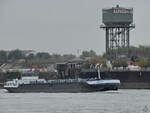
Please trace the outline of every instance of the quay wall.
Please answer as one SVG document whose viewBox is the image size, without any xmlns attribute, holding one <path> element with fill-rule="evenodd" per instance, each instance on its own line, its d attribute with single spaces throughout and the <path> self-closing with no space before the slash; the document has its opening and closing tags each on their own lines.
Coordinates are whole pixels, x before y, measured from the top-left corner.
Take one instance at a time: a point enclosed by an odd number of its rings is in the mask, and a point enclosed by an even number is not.
<svg viewBox="0 0 150 113">
<path fill-rule="evenodd" d="M 121 81 L 121 85 L 120 88 L 129 89 L 150 89 L 150 71 L 104 71 L 106 72 L 101 72 L 101 78 L 108 78 L 119 79 Z M 17 78 L 21 77 L 19 75 L 21 74 L 17 73 L 0 73 L 0 87 L 2 86 L 1 83 L 3 83 L 9 79 Z M 81 78 L 90 78 L 97 77 L 97 73 L 96 71 L 94 72 L 89 72 L 91 73 L 85 72 L 87 73 L 82 73 L 78 76 Z M 40 76 L 40 78 L 50 79 L 52 78 L 52 74 L 50 73 L 41 73 Z"/>
<path fill-rule="evenodd" d="M 130 89 L 134 88 L 132 89 L 150 89 L 150 71 L 131 71 L 119 72 L 115 71 L 117 72 L 104 72 L 103 75 L 104 78 L 109 78 L 107 77 L 111 78 L 118 79 L 121 81 L 121 85 L 120 88 Z"/>
</svg>

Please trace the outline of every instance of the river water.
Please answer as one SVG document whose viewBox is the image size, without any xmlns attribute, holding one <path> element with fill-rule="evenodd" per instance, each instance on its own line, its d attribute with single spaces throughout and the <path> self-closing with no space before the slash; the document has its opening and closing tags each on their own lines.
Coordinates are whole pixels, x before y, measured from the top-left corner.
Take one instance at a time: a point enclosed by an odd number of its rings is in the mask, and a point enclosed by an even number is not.
<svg viewBox="0 0 150 113">
<path fill-rule="evenodd" d="M 150 113 L 150 90 L 124 90 L 120 89 L 117 91 L 98 92 L 90 93 L 9 93 L 5 91 L 7 90 L 0 89 L 0 113 Z"/>
</svg>

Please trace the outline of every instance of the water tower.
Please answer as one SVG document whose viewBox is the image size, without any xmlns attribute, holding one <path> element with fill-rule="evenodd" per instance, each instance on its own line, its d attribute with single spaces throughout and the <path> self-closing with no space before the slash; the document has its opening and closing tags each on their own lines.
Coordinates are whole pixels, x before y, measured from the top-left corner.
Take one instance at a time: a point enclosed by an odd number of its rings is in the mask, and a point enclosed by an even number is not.
<svg viewBox="0 0 150 113">
<path fill-rule="evenodd" d="M 133 24 L 133 8 L 127 8 L 119 7 L 119 5 L 115 6 L 117 7 L 114 7 L 106 9 L 102 9 L 102 17 L 103 25 L 100 26 L 100 28 L 104 29 L 106 32 L 106 56 L 109 58 L 117 58 L 122 56 L 127 57 L 128 55 L 128 51 L 130 43 L 129 36 L 130 30 L 136 27 Z"/>
</svg>

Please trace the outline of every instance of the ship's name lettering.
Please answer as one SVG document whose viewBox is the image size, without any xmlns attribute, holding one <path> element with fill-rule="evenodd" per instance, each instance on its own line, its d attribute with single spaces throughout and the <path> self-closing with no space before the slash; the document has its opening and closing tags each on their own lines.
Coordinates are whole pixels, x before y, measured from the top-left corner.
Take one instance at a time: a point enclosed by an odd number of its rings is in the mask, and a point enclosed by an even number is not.
<svg viewBox="0 0 150 113">
<path fill-rule="evenodd" d="M 114 8 L 113 13 L 117 13 L 124 14 L 130 13 L 130 11 L 126 10 L 115 9 Z"/>
</svg>

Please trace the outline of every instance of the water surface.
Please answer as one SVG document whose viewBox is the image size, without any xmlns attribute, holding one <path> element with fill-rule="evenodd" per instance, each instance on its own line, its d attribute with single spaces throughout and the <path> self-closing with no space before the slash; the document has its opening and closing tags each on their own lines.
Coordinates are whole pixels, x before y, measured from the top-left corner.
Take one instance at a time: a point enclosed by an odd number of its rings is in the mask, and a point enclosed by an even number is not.
<svg viewBox="0 0 150 113">
<path fill-rule="evenodd" d="M 0 113 L 150 113 L 150 90 L 128 90 L 110 91 L 104 92 L 84 93 L 9 93 L 5 91 L 7 90 L 0 89 Z"/>
</svg>

